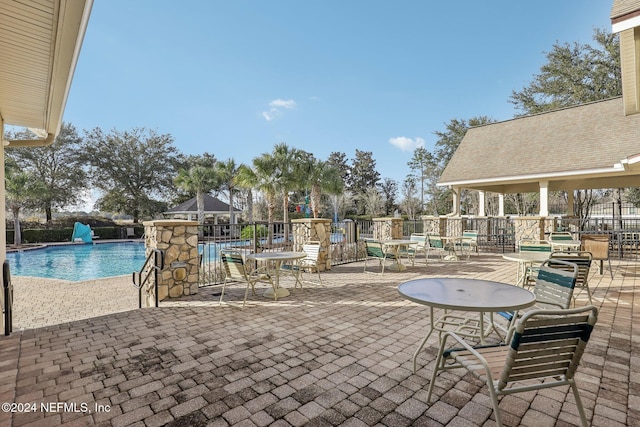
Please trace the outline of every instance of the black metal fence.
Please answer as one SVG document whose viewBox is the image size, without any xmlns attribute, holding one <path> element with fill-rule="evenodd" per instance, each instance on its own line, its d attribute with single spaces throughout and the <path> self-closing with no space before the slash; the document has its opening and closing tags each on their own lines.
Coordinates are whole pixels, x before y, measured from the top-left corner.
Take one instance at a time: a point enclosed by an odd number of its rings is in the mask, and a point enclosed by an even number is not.
<svg viewBox="0 0 640 427">
<path fill-rule="evenodd" d="M 220 251 L 226 249 L 255 252 L 282 250 L 292 250 L 293 244 L 291 224 L 277 223 L 272 225 L 273 229 L 269 233 L 269 223 L 259 223 L 230 225 L 226 224 L 201 226 L 199 238 L 200 267 L 199 272 L 200 285 L 219 284 L 224 280 L 223 266 L 220 257 Z M 585 221 L 575 218 L 557 218 L 558 230 L 573 230 L 578 239 L 582 234 L 609 234 L 611 256 L 616 257 L 637 256 L 640 245 L 640 218 L 594 218 Z M 495 253 L 513 252 L 516 248 L 515 229 L 514 219 L 507 217 L 475 217 L 471 218 L 449 218 L 448 221 L 464 221 L 458 228 L 478 231 L 478 250 L 482 252 Z M 362 239 L 373 238 L 374 222 L 345 220 L 331 224 L 331 265 L 337 265 L 360 261 L 365 255 Z M 420 219 L 415 221 L 404 221 L 403 234 L 406 239 L 413 233 L 424 233 L 423 223 Z"/>
</svg>

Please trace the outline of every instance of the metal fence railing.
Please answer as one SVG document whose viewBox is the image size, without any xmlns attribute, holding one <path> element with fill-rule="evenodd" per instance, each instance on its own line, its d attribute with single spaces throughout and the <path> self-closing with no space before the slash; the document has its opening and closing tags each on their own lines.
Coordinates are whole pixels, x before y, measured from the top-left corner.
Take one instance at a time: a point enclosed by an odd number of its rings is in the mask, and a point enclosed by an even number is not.
<svg viewBox="0 0 640 427">
<path fill-rule="evenodd" d="M 205 225 L 200 227 L 199 242 L 199 279 L 201 285 L 220 284 L 224 279 L 224 271 L 220 257 L 220 251 L 224 249 L 235 249 L 253 252 L 283 250 L 289 250 L 293 248 L 292 224 L 274 223 L 270 234 L 268 224 L 263 222 L 257 223 L 231 225 L 227 224 Z M 640 247 L 640 218 L 604 218 L 593 218 L 583 221 L 577 218 L 557 218 L 558 229 L 569 229 L 575 232 L 577 238 L 583 234 L 609 234 L 611 256 L 622 257 L 632 255 L 636 256 Z M 514 252 L 516 247 L 514 219 L 506 217 L 474 217 L 472 218 L 448 218 L 451 229 L 478 230 L 478 248 L 479 252 L 498 253 Z M 336 265 L 360 261 L 366 256 L 362 239 L 373 238 L 374 222 L 345 220 L 331 224 L 330 250 L 331 264 Z M 404 221 L 403 234 L 406 239 L 413 233 L 423 233 L 423 221 Z M 456 225 L 454 221 L 463 221 Z"/>
</svg>

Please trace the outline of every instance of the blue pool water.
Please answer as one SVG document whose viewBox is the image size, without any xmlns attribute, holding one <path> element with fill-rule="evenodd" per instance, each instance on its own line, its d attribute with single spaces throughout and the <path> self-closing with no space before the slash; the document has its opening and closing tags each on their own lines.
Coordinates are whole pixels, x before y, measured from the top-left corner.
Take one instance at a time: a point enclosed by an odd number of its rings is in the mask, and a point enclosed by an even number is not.
<svg viewBox="0 0 640 427">
<path fill-rule="evenodd" d="M 60 279 L 72 281 L 81 281 L 123 275 L 130 275 L 135 271 L 139 271 L 145 262 L 145 247 L 143 243 L 128 242 L 120 243 L 78 244 L 71 245 L 51 246 L 41 249 L 7 253 L 12 276 L 27 276 Z M 213 262 L 219 259 L 220 249 L 243 246 L 249 246 L 250 240 L 219 243 L 211 243 L 199 246 L 199 251 L 203 256 L 205 262 Z"/>
<path fill-rule="evenodd" d="M 50 246 L 46 248 L 26 251 L 7 253 L 7 258 L 10 264 L 12 276 L 28 276 L 61 279 L 72 281 L 79 281 L 130 274 L 135 271 L 139 271 L 145 261 L 145 246 L 141 243 L 101 243 L 99 244 L 88 244 L 57 246 Z"/>
</svg>

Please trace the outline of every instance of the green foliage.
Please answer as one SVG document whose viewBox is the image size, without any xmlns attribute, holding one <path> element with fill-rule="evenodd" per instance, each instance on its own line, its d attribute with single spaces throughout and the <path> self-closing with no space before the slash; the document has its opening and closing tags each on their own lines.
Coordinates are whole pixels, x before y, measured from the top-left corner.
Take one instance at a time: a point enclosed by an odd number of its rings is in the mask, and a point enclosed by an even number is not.
<svg viewBox="0 0 640 427">
<path fill-rule="evenodd" d="M 150 217 L 166 209 L 166 204 L 160 199 L 169 195 L 173 190 L 173 179 L 178 161 L 177 151 L 173 144 L 173 138 L 168 134 L 160 135 L 155 132 L 139 128 L 122 132 L 115 130 L 105 134 L 99 127 L 87 133 L 84 143 L 85 160 L 91 165 L 92 184 L 104 193 L 97 204 L 102 210 L 130 214 L 136 223 L 142 217 Z"/>
<path fill-rule="evenodd" d="M 542 66 L 539 74 L 535 75 L 533 81 L 520 91 L 512 91 L 510 102 L 514 104 L 524 114 L 533 114 L 588 102 L 611 98 L 622 94 L 619 46 L 618 36 L 603 29 L 594 29 L 593 39 L 596 43 L 595 47 L 587 44 L 572 43 L 554 44 L 552 50 L 546 54 L 547 63 Z"/>
<path fill-rule="evenodd" d="M 420 186 L 420 211 L 424 211 L 425 201 L 425 185 L 428 189 L 428 179 L 436 168 L 436 162 L 432 153 L 431 153 L 424 147 L 419 147 L 415 150 L 411 159 L 407 164 L 412 171 L 411 175 Z M 410 204 L 410 199 L 405 201 Z"/>
<path fill-rule="evenodd" d="M 248 226 L 244 226 L 241 231 L 241 239 L 250 239 L 254 238 L 254 228 L 253 224 Z M 255 232 L 259 238 L 263 238 L 268 236 L 268 229 L 265 225 L 257 224 L 255 227 Z"/>
<path fill-rule="evenodd" d="M 347 182 L 349 190 L 356 194 L 363 194 L 368 189 L 376 186 L 380 179 L 380 174 L 376 170 L 376 164 L 371 151 L 363 151 L 356 149 L 355 156 L 352 160 L 352 165 L 350 169 L 350 174 Z"/>
<path fill-rule="evenodd" d="M 38 243 L 61 242 L 70 241 L 73 233 L 73 228 L 59 228 L 55 229 L 28 229 L 22 230 L 23 243 Z"/>
<path fill-rule="evenodd" d="M 636 207 L 640 207 L 640 188 L 635 187 L 633 188 L 628 188 L 624 194 L 624 200 L 627 202 L 631 203 Z"/>
<path fill-rule="evenodd" d="M 87 176 L 84 163 L 81 158 L 82 148 L 82 139 L 71 124 L 63 123 L 60 132 L 51 146 L 16 148 L 6 150 L 7 158 L 19 165 L 22 171 L 29 174 L 31 183 L 30 189 L 26 194 L 37 201 L 35 208 L 45 212 L 47 222 L 51 222 L 53 209 L 66 207 L 80 203 L 84 192 L 87 187 Z M 9 139 L 31 139 L 35 136 L 26 131 L 20 133 L 6 136 Z"/>
</svg>

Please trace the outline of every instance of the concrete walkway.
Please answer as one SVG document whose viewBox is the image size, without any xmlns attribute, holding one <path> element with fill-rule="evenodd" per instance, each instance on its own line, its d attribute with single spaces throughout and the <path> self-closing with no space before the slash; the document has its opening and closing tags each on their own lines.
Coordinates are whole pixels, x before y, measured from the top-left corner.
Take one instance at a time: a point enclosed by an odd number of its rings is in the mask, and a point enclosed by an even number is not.
<svg viewBox="0 0 640 427">
<path fill-rule="evenodd" d="M 496 255 L 480 255 L 468 261 L 421 264 L 404 272 L 385 272 L 384 276 L 362 273 L 362 263 L 343 265 L 323 274 L 324 288 L 309 285 L 278 303 L 254 296 L 245 310 L 229 305 L 218 306 L 217 288 L 201 288 L 200 294 L 148 309 L 136 310 L 137 298 L 112 280 L 80 284 L 52 284 L 39 280 L 14 278 L 16 321 L 17 333 L 0 338 L 0 401 L 21 404 L 20 413 L 0 412 L 0 425 L 34 425 L 193 426 L 383 425 L 472 426 L 495 425 L 487 389 L 461 370 L 440 374 L 434 404 L 425 402 L 437 339 L 434 335 L 418 359 L 420 370 L 413 375 L 410 357 L 426 330 L 428 309 L 401 299 L 395 289 L 400 282 L 419 277 L 445 276 L 476 277 L 513 283 L 516 266 Z M 630 370 L 638 363 L 640 334 L 634 333 L 636 280 L 640 272 L 634 261 L 613 262 L 615 276 L 593 274 L 590 283 L 601 315 L 576 378 L 587 414 L 593 426 L 640 425 L 640 376 Z M 506 426 L 572 426 L 580 423 L 569 388 L 558 388 L 503 397 L 500 404 Z M 245 289 L 234 285 L 225 300 L 240 303 Z M 581 294 L 577 305 L 584 304 L 587 296 Z"/>
</svg>

